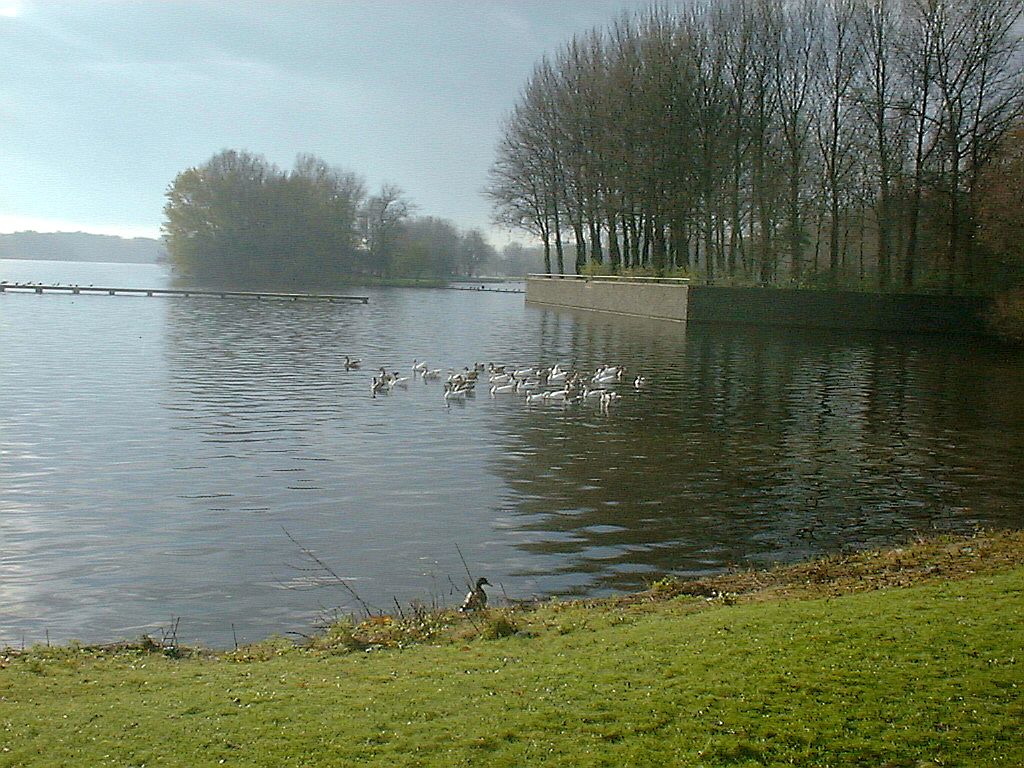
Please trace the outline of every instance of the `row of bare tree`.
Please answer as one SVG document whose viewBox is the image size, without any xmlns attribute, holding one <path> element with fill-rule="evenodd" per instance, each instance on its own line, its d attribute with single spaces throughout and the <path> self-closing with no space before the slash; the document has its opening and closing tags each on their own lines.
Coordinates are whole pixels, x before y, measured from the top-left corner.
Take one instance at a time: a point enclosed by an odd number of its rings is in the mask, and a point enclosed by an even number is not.
<svg viewBox="0 0 1024 768">
<path fill-rule="evenodd" d="M 488 188 L 499 221 L 530 231 L 544 243 L 547 271 L 582 270 L 588 263 L 614 271 L 642 267 L 659 272 L 680 268 L 716 280 L 770 284 L 873 284 L 882 290 L 925 285 L 978 288 L 995 279 L 989 258 L 976 237 L 982 173 L 1004 135 L 1021 116 L 1024 97 L 1020 0 L 698 0 L 678 10 L 646 10 L 579 37 L 537 64 L 504 128 Z"/>
</svg>

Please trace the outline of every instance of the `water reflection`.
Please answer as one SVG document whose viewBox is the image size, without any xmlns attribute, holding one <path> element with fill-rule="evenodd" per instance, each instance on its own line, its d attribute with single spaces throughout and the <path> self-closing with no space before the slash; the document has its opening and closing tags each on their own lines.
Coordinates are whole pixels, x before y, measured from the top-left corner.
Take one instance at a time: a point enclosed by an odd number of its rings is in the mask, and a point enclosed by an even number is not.
<svg viewBox="0 0 1024 768">
<path fill-rule="evenodd" d="M 848 548 L 880 545 L 910 531 L 969 530 L 978 524 L 1018 525 L 1022 514 L 1007 500 L 1022 497 L 1023 421 L 1012 392 L 1020 393 L 1019 359 L 996 347 L 948 345 L 941 340 L 768 331 L 690 326 L 684 345 L 673 348 L 674 336 L 641 325 L 631 327 L 640 345 L 654 353 L 635 357 L 656 383 L 649 391 L 624 400 L 614 414 L 557 415 L 541 425 L 526 425 L 518 415 L 507 429 L 518 437 L 512 450 L 494 454 L 496 469 L 521 496 L 516 524 L 529 533 L 519 546 L 543 557 L 526 571 L 538 575 L 551 569 L 573 577 L 564 591 L 583 594 L 638 586 L 653 573 L 701 574 L 735 564 L 763 564 Z M 610 350 L 629 349 L 630 324 L 615 321 L 616 343 L 607 346 L 601 332 L 606 320 L 574 316 L 568 355 L 577 360 L 603 360 Z M 547 346 L 557 347 L 558 322 L 540 325 L 552 334 Z M 981 472 L 976 456 L 999 457 Z"/>
</svg>

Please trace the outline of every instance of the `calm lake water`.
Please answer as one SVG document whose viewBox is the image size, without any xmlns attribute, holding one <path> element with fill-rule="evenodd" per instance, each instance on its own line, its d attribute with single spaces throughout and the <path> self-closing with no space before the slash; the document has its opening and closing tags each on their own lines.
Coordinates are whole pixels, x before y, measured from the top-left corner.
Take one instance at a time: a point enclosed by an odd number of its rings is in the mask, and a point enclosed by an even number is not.
<svg viewBox="0 0 1024 768">
<path fill-rule="evenodd" d="M 216 299 L 0 294 L 0 643 L 109 640 L 159 632 L 180 616 L 178 639 L 222 646 L 264 637 L 274 632 L 307 631 L 322 609 L 357 607 L 342 589 L 302 590 L 308 564 L 284 531 L 316 552 L 368 602 L 386 609 L 414 599 L 452 603 L 461 598 L 466 578 L 457 545 L 474 573 L 496 584 L 492 596 L 597 595 L 638 588 L 667 573 L 695 575 L 889 543 L 921 531 L 970 531 L 977 526 L 1021 526 L 1024 514 L 1024 356 L 979 340 L 679 325 L 525 306 L 522 295 L 421 289 L 359 289 L 371 297 L 369 305 Z M 409 388 L 372 400 L 368 383 L 377 365 L 408 373 L 414 358 L 445 369 L 489 361 L 594 366 L 618 362 L 652 379 L 645 392 L 622 386 L 623 399 L 604 416 L 595 405 L 528 407 L 519 398 L 486 394 L 447 409 L 437 382 L 411 381 Z M 162 266 L 0 261 L 0 279 L 152 287 L 169 284 Z M 364 359 L 364 370 L 345 371 L 344 354 Z"/>
</svg>

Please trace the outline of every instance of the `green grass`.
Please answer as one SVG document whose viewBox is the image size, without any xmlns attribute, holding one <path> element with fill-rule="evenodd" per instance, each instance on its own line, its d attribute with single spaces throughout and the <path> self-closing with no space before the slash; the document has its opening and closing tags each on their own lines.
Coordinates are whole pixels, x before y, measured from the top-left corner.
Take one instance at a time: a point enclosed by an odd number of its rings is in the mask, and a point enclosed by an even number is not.
<svg viewBox="0 0 1024 768">
<path fill-rule="evenodd" d="M 840 596 L 714 599 L 682 595 L 665 600 L 551 605 L 523 613 L 493 615 L 518 625 L 519 634 L 487 630 L 474 639 L 388 650 L 329 653 L 268 643 L 241 654 L 201 654 L 181 660 L 139 650 L 39 649 L 4 657 L 0 671 L 0 766 L 342 766 L 346 765 L 417 766 L 668 766 L 1024 766 L 1024 567 L 1014 566 L 957 580 L 931 578 L 914 586 L 848 591 Z"/>
</svg>

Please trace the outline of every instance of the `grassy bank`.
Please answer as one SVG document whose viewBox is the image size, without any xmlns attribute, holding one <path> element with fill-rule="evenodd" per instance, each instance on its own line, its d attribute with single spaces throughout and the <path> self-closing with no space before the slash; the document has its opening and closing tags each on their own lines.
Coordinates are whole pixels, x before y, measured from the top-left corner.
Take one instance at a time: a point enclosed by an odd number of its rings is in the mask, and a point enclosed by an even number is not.
<svg viewBox="0 0 1024 768">
<path fill-rule="evenodd" d="M 393 765 L 797 765 L 820 766 L 1024 765 L 1020 725 L 1024 718 L 1024 535 L 1013 533 L 929 542 L 894 550 L 689 583 L 661 581 L 650 592 L 612 601 L 547 605 L 466 619 L 453 616 L 374 620 L 358 628 L 341 628 L 311 649 L 270 642 L 232 653 L 196 653 L 180 659 L 139 647 L 38 649 L 4 655 L 0 672 L 0 766 L 189 765 L 282 766 Z M 429 641 L 408 647 L 416 635 Z"/>
</svg>

